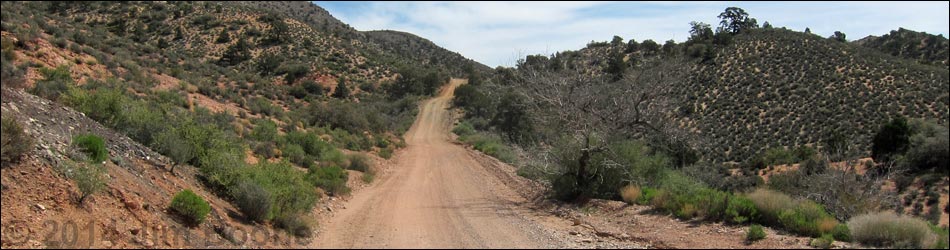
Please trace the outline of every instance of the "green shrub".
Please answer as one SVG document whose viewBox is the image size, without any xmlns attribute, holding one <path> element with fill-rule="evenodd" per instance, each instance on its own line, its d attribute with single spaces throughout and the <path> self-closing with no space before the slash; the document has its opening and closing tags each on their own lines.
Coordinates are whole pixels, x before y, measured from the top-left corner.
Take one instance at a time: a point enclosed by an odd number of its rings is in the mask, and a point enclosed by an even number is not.
<svg viewBox="0 0 950 250">
<path fill-rule="evenodd" d="M 363 182 L 368 184 L 373 182 L 375 178 L 375 174 L 374 171 L 370 171 L 372 172 L 367 172 L 363 173 L 362 178 L 362 180 Z"/>
<path fill-rule="evenodd" d="M 809 200 L 798 201 L 784 194 L 764 189 L 760 189 L 747 196 L 752 200 L 760 214 L 758 221 L 764 224 L 783 228 L 791 232 L 812 237 L 817 237 L 823 234 L 832 233 L 838 222 L 829 214 L 825 210 L 822 206 Z"/>
<path fill-rule="evenodd" d="M 85 199 L 94 194 L 99 192 L 104 189 L 106 180 L 104 175 L 105 171 L 101 165 L 80 164 L 77 166 L 73 166 L 71 175 L 68 176 L 73 180 L 74 180 L 80 192 L 78 199 L 78 203 L 81 204 L 85 201 Z"/>
<path fill-rule="evenodd" d="M 31 93 L 44 98 L 55 101 L 60 97 L 60 95 L 68 90 L 68 86 L 73 83 L 68 66 L 63 65 L 58 67 L 55 69 L 41 68 L 40 71 L 44 78 L 36 82 L 34 87 L 31 91 Z"/>
<path fill-rule="evenodd" d="M 186 189 L 176 194 L 170 205 L 170 209 L 182 216 L 184 216 L 188 223 L 192 225 L 197 225 L 202 223 L 206 218 L 211 209 L 210 205 L 202 198 L 190 190 Z"/>
<path fill-rule="evenodd" d="M 335 166 L 331 166 L 329 167 L 311 167 L 309 172 L 307 175 L 307 179 L 315 186 L 319 187 L 327 192 L 331 195 L 340 195 L 349 193 L 349 189 L 346 185 L 348 178 L 348 173 L 342 168 Z"/>
<path fill-rule="evenodd" d="M 251 139 L 263 142 L 272 141 L 277 139 L 278 133 L 277 124 L 272 121 L 268 119 L 255 119 L 255 126 L 251 133 L 250 137 Z"/>
<path fill-rule="evenodd" d="M 245 181 L 238 184 L 233 191 L 233 195 L 235 203 L 248 220 L 259 222 L 263 222 L 269 219 L 273 200 L 269 192 L 255 183 Z"/>
<path fill-rule="evenodd" d="M 183 137 L 178 128 L 171 128 L 156 134 L 153 139 L 152 146 L 155 150 L 172 159 L 177 164 L 186 164 L 193 161 L 197 156 L 197 150 L 193 144 L 189 143 L 187 139 Z"/>
<path fill-rule="evenodd" d="M 810 244 L 810 246 L 821 249 L 830 249 L 834 241 L 834 237 L 829 234 L 825 234 L 821 236 L 821 237 L 813 239 Z"/>
<path fill-rule="evenodd" d="M 945 175 L 950 171 L 950 134 L 950 130 L 946 126 L 942 126 L 929 121 L 913 120 L 911 125 L 914 135 L 910 137 L 910 142 L 901 164 L 903 168 L 913 173 L 918 173 L 933 169 L 937 170 Z"/>
<path fill-rule="evenodd" d="M 833 231 L 831 233 L 835 240 L 845 242 L 851 242 L 852 240 L 850 230 L 847 225 L 848 224 L 841 223 L 834 227 Z"/>
<path fill-rule="evenodd" d="M 948 231 L 947 227 L 939 227 L 931 224 L 932 231 L 937 235 L 937 240 L 935 244 L 929 248 L 936 249 L 946 249 L 950 248 L 950 235 L 950 231 Z"/>
<path fill-rule="evenodd" d="M 763 160 L 766 165 L 782 165 L 798 163 L 794 153 L 783 148 L 773 148 L 766 151 L 762 157 Z"/>
<path fill-rule="evenodd" d="M 310 168 L 313 164 L 313 160 L 304 150 L 300 145 L 294 144 L 287 144 L 283 149 L 282 153 L 283 157 L 287 158 L 290 162 L 302 167 L 306 168 Z"/>
<path fill-rule="evenodd" d="M 129 101 L 122 90 L 100 87 L 92 91 L 88 91 L 78 88 L 72 87 L 62 98 L 64 103 L 83 113 L 87 116 L 99 122 L 114 127 L 117 123 L 126 118 L 122 116 L 126 114 L 125 110 L 128 105 Z M 86 85 L 88 86 L 102 83 L 93 82 Z"/>
<path fill-rule="evenodd" d="M 730 200 L 732 195 L 728 193 L 706 188 L 704 188 L 691 195 L 691 203 L 695 204 L 698 208 L 697 215 L 708 221 L 719 221 L 723 220 L 727 217 L 726 212 L 728 209 L 728 203 Z"/>
<path fill-rule="evenodd" d="M 108 150 L 105 146 L 105 142 L 101 137 L 91 134 L 86 134 L 82 135 L 79 135 L 73 138 L 73 145 L 77 147 L 83 153 L 87 156 L 89 161 L 93 163 L 102 163 L 108 159 Z"/>
<path fill-rule="evenodd" d="M 920 248 L 932 246 L 937 241 L 936 237 L 926 222 L 916 218 L 898 215 L 891 212 L 883 212 L 860 215 L 850 219 L 847 224 L 851 231 L 852 239 L 856 242 L 868 245 L 880 247 L 893 247 L 897 248 L 904 247 Z"/>
<path fill-rule="evenodd" d="M 738 224 L 742 224 L 750 221 L 754 221 L 758 219 L 758 211 L 754 203 L 751 199 L 743 197 L 737 196 L 730 196 L 727 208 L 725 212 L 725 218 L 728 222 Z"/>
<path fill-rule="evenodd" d="M 259 142 L 261 143 L 256 143 L 254 147 L 253 152 L 264 160 L 272 158 L 276 156 L 275 150 L 276 148 L 275 144 L 272 142 Z"/>
<path fill-rule="evenodd" d="M 312 235 L 313 229 L 316 223 L 308 216 L 304 214 L 288 214 L 276 218 L 275 222 L 277 226 L 286 230 L 295 236 L 300 237 L 308 237 Z"/>
<path fill-rule="evenodd" d="M 746 237 L 747 242 L 753 242 L 761 240 L 766 238 L 766 234 L 763 229 L 763 227 L 759 225 L 754 224 L 749 227 Z"/>
<path fill-rule="evenodd" d="M 781 213 L 785 211 L 794 210 L 797 206 L 797 202 L 792 198 L 787 195 L 777 192 L 765 189 L 759 189 L 746 196 L 753 202 L 753 203 L 760 216 L 760 221 L 766 225 L 781 225 L 779 218 Z"/>
<path fill-rule="evenodd" d="M 316 202 L 318 195 L 315 191 L 312 184 L 308 182 L 307 178 L 290 164 L 286 162 L 279 162 L 273 163 L 266 161 L 261 161 L 257 165 L 244 168 L 241 173 L 240 178 L 246 181 L 252 182 L 258 185 L 269 193 L 272 200 L 271 210 L 269 214 L 271 218 L 277 218 L 294 214 L 299 214 L 308 212 Z"/>
<path fill-rule="evenodd" d="M 478 133 L 467 136 L 461 137 L 461 141 L 472 145 L 475 149 L 502 161 L 508 163 L 514 163 L 516 158 L 511 148 L 506 145 L 496 136 L 479 133 Z"/>
<path fill-rule="evenodd" d="M 462 137 L 472 135 L 476 133 L 475 129 L 474 128 L 470 123 L 464 122 L 460 122 L 452 131 L 452 132 Z"/>
<path fill-rule="evenodd" d="M 650 204 L 650 202 L 657 194 L 659 190 L 651 188 L 643 188 L 642 191 L 642 195 L 635 202 L 639 205 L 646 205 Z"/>
<path fill-rule="evenodd" d="M 388 147 L 386 148 L 381 148 L 378 154 L 381 158 L 387 159 L 389 159 L 392 157 L 393 153 L 393 149 L 392 149 Z"/>
<path fill-rule="evenodd" d="M 893 155 L 902 153 L 907 150 L 911 134 L 911 130 L 906 119 L 902 117 L 898 117 L 893 119 L 882 127 L 875 135 L 872 142 L 872 156 L 876 162 L 887 162 L 891 160 L 891 156 Z"/>
<path fill-rule="evenodd" d="M 367 156 L 363 154 L 354 154 L 348 156 L 349 160 L 349 165 L 347 169 L 361 172 L 365 173 L 370 171 L 371 165 Z"/>
<path fill-rule="evenodd" d="M 650 205 L 658 209 L 669 211 L 673 211 L 671 204 L 672 197 L 668 191 L 664 190 L 658 190 L 654 196 L 650 200 Z"/>
<path fill-rule="evenodd" d="M 18 161 L 20 157 L 30 151 L 33 147 L 33 140 L 31 137 L 27 136 L 20 124 L 12 118 L 2 117 L 2 122 L 0 122 L 0 149 L 0 164 L 5 168 L 9 163 L 13 163 Z"/>
<path fill-rule="evenodd" d="M 287 145 L 294 144 L 299 145 L 303 151 L 314 159 L 323 161 L 327 161 L 335 157 L 344 157 L 339 151 L 330 144 L 317 136 L 315 133 L 302 131 L 294 131 L 286 134 L 284 138 L 285 142 L 285 148 Z M 340 164 L 346 158 L 341 158 L 339 159 L 333 159 L 335 163 Z"/>
</svg>

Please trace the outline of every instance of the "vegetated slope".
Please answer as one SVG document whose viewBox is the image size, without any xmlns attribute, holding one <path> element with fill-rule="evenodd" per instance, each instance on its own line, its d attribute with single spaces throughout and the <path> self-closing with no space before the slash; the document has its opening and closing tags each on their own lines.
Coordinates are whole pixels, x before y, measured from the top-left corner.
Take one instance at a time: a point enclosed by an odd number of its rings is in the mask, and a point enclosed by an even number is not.
<svg viewBox="0 0 950 250">
<path fill-rule="evenodd" d="M 923 32 L 918 32 L 902 28 L 879 37 L 877 36 L 869 36 L 853 42 L 854 44 L 878 50 L 885 53 L 914 60 L 924 64 L 950 66 L 950 42 L 942 35 L 934 35 Z"/>
<path fill-rule="evenodd" d="M 549 59 L 543 56 L 527 56 L 521 66 L 573 69 L 595 75 L 608 73 L 613 57 L 618 55 L 629 68 L 656 62 L 673 66 L 664 68 L 688 71 L 688 78 L 668 86 L 680 106 L 674 115 L 679 117 L 680 125 L 700 135 L 706 142 L 700 144 L 705 158 L 714 162 L 747 161 L 771 148 L 806 145 L 821 148 L 827 140 L 838 134 L 851 143 L 847 155 L 858 157 L 870 156 L 871 137 L 886 122 L 899 115 L 911 118 L 935 119 L 947 125 L 950 81 L 947 68 L 927 65 L 882 53 L 878 51 L 809 34 L 776 28 L 760 28 L 736 35 L 730 44 L 716 49 L 714 59 L 706 61 L 696 58 L 686 58 L 684 44 L 669 46 L 643 41 L 634 49 L 623 43 L 593 42 L 581 50 L 560 52 Z"/>
<path fill-rule="evenodd" d="M 389 30 L 382 30 L 380 31 L 369 31 L 363 32 L 369 42 L 379 45 L 380 49 L 401 57 L 410 59 L 415 62 L 419 62 L 428 67 L 443 67 L 449 69 L 453 74 L 458 75 L 464 74 L 469 66 L 481 72 L 487 72 L 491 70 L 489 67 L 462 56 L 456 52 L 449 51 L 440 47 L 427 39 L 409 33 Z"/>
<path fill-rule="evenodd" d="M 227 4 L 241 5 L 256 8 L 263 9 L 283 14 L 314 26 L 318 30 L 327 33 L 343 37 L 358 37 L 360 33 L 347 24 L 335 18 L 326 10 L 308 1 L 235 1 L 233 2 L 221 2 Z"/>
<path fill-rule="evenodd" d="M 486 71 L 491 69 L 482 64 L 466 58 L 457 53 L 443 48 L 424 38 L 405 32 L 385 30 L 360 32 L 335 18 L 326 10 L 316 5 L 305 2 L 283 1 L 275 1 L 273 2 L 234 2 L 234 4 L 256 8 L 287 15 L 309 25 L 316 30 L 352 41 L 353 46 L 358 47 L 362 53 L 379 63 L 388 65 L 411 62 L 430 69 L 446 69 L 456 76 L 460 76 L 469 64 L 481 71 Z"/>
<path fill-rule="evenodd" d="M 2 169 L 3 196 L 2 222 L 4 235 L 2 246 L 6 248 L 132 248 L 155 247 L 168 248 L 191 247 L 218 247 L 233 248 L 248 245 L 278 247 L 291 245 L 293 239 L 284 232 L 271 229 L 262 224 L 249 224 L 227 214 L 238 210 L 226 201 L 216 196 L 200 182 L 195 169 L 181 168 L 173 175 L 167 171 L 174 163 L 169 159 L 115 131 L 105 127 L 76 111 L 19 90 L 2 88 L 2 110 L 4 119 L 14 119 L 22 126 L 27 136 L 34 139 L 35 146 L 31 147 L 20 162 Z M 103 166 L 106 170 L 105 186 L 103 190 L 93 194 L 82 203 L 75 201 L 80 192 L 76 182 L 65 176 L 75 173 L 77 164 L 69 164 L 76 149 L 71 144 L 72 137 L 86 133 L 100 135 L 105 139 L 109 159 Z M 205 223 L 192 228 L 184 225 L 181 217 L 168 208 L 173 195 L 184 189 L 192 190 L 211 204 L 212 209 Z M 273 239 L 250 241 L 242 240 L 244 232 L 267 232 Z"/>
<path fill-rule="evenodd" d="M 295 19 L 296 12 L 286 14 L 246 5 L 208 2 L 97 2 L 76 4 L 65 2 L 2 2 L 3 90 L 30 91 L 51 102 L 73 108 L 102 125 L 173 159 L 175 168 L 157 169 L 151 177 L 133 181 L 107 181 L 109 188 L 137 190 L 167 176 L 180 175 L 204 180 L 194 190 L 211 203 L 213 214 L 226 220 L 247 220 L 252 218 L 238 203 L 241 193 L 264 190 L 273 204 L 258 220 L 269 230 L 284 229 L 298 236 L 310 236 L 314 228 L 306 221 L 322 191 L 329 195 L 344 195 L 348 189 L 344 183 L 352 161 L 340 149 L 387 156 L 403 145 L 400 134 L 413 122 L 416 109 L 415 102 L 432 93 L 423 92 L 449 80 L 437 65 L 421 72 L 432 78 L 403 80 L 391 57 L 376 59 L 380 52 L 356 39 L 325 31 L 322 26 Z M 169 190 L 146 197 L 164 207 L 178 190 Z M 3 198 L 25 196 L 31 188 L 14 188 Z M 5 200 L 3 208 L 31 206 L 16 200 Z M 4 220 L 24 220 L 22 213 L 4 213 Z M 44 171 L 63 167 L 57 161 L 39 168 Z M 205 229 L 221 224 L 211 219 L 198 227 Z M 68 180 L 51 178 L 51 185 L 68 185 Z M 16 118 L 22 122 L 40 118 L 28 114 Z M 167 246 L 213 246 L 213 244 L 186 243 Z M 113 154 L 130 155 L 129 148 L 117 148 Z M 400 57 L 401 65 L 422 65 Z M 155 219 L 167 220 L 173 216 L 157 213 Z M 406 90 L 395 96 L 391 89 Z M 74 215 L 86 220 L 89 214 Z M 106 163 L 111 175 L 115 168 Z M 31 224 L 22 229 L 39 227 Z M 265 244 L 248 243 L 251 247 Z"/>
<path fill-rule="evenodd" d="M 690 79 L 679 86 L 673 86 L 685 102 L 681 110 L 710 142 L 704 150 L 713 159 L 724 161 L 735 160 L 744 161 L 771 147 L 818 146 L 836 134 L 844 136 L 853 146 L 849 152 L 852 156 L 869 156 L 872 135 L 888 120 L 899 115 L 911 118 L 937 119 L 939 123 L 946 124 L 948 116 L 948 93 L 950 78 L 947 68 L 922 65 L 859 47 L 812 35 L 780 29 L 760 29 L 736 36 L 732 44 L 720 50 L 716 59 L 711 64 L 695 64 L 691 69 Z"/>
</svg>

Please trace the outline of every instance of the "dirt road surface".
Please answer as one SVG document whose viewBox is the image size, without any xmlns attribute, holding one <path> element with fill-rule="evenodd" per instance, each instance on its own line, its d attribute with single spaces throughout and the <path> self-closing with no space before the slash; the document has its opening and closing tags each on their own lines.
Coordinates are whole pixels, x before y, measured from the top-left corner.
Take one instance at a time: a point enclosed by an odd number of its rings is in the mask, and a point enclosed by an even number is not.
<svg viewBox="0 0 950 250">
<path fill-rule="evenodd" d="M 538 230 L 539 226 L 519 215 L 523 210 L 516 205 L 524 200 L 494 177 L 472 157 L 462 146 L 451 143 L 450 130 L 452 123 L 449 107 L 454 89 L 465 81 L 453 79 L 438 96 L 423 103 L 417 119 L 405 136 L 408 146 L 399 156 L 397 165 L 393 167 L 393 171 L 368 188 L 357 194 L 347 203 L 346 208 L 333 217 L 328 225 L 322 225 L 323 230 L 314 242 L 316 248 L 536 248 L 557 247 Z"/>
</svg>

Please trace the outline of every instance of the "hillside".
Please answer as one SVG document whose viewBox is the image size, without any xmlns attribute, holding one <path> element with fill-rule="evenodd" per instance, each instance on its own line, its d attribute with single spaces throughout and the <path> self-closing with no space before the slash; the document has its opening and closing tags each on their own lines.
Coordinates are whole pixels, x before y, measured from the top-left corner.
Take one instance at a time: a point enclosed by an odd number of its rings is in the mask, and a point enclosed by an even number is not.
<svg viewBox="0 0 950 250">
<path fill-rule="evenodd" d="M 847 154 L 854 157 L 870 156 L 871 136 L 886 122 L 899 114 L 911 118 L 933 119 L 947 125 L 949 77 L 947 68 L 924 65 L 869 49 L 808 34 L 782 29 L 758 29 L 735 36 L 732 43 L 715 51 L 716 57 L 708 62 L 687 57 L 684 44 L 671 45 L 671 53 L 657 45 L 652 51 L 641 45 L 631 52 L 626 44 L 593 43 L 580 50 L 559 52 L 549 59 L 543 56 L 529 56 L 522 65 L 546 65 L 549 69 L 555 64 L 563 64 L 562 68 L 578 70 L 595 75 L 608 75 L 612 55 L 619 53 L 634 72 L 646 64 L 657 63 L 670 70 L 687 70 L 684 78 L 663 87 L 678 103 L 674 114 L 682 127 L 691 130 L 705 140 L 701 148 L 707 160 L 718 162 L 746 162 L 772 148 L 783 147 L 790 149 L 804 145 L 820 148 L 835 134 L 840 134 L 853 145 Z"/>
<path fill-rule="evenodd" d="M 922 32 L 918 32 L 902 28 L 900 28 L 882 36 L 869 36 L 852 42 L 852 43 L 884 52 L 884 53 L 917 61 L 924 64 L 935 65 L 942 65 L 946 67 L 950 66 L 950 43 L 947 38 Z"/>
<path fill-rule="evenodd" d="M 441 67 L 449 69 L 455 75 L 461 75 L 466 73 L 467 67 L 470 65 L 480 72 L 487 72 L 492 69 L 482 64 L 469 59 L 465 58 L 456 52 L 452 52 L 440 47 L 427 39 L 405 32 L 386 30 L 382 31 L 369 31 L 363 32 L 369 42 L 379 45 L 382 50 L 401 57 L 410 59 L 429 67 Z"/>
<path fill-rule="evenodd" d="M 21 122 L 27 136 L 34 138 L 35 144 L 17 165 L 2 168 L 3 190 L 2 222 L 4 230 L 3 248 L 40 248 L 44 247 L 63 248 L 172 248 L 200 246 L 233 248 L 250 245 L 275 247 L 292 246 L 292 237 L 287 233 L 270 229 L 265 225 L 248 223 L 231 215 L 238 209 L 203 185 L 197 169 L 181 168 L 175 175 L 166 171 L 176 163 L 112 129 L 106 128 L 77 111 L 18 90 L 2 88 L 2 110 L 4 119 L 14 119 Z M 105 138 L 110 159 L 104 164 L 107 180 L 103 191 L 90 197 L 82 204 L 75 201 L 82 189 L 70 177 L 83 165 L 75 160 L 76 151 L 71 142 L 73 136 L 91 132 Z M 213 207 L 205 224 L 190 228 L 167 206 L 176 193 L 189 188 L 208 201 Z M 268 232 L 274 241 L 251 241 L 241 240 L 243 232 Z M 69 230 L 75 230 L 76 235 L 58 236 Z"/>
<path fill-rule="evenodd" d="M 836 133 L 844 136 L 853 146 L 850 156 L 866 156 L 870 154 L 871 136 L 886 122 L 898 115 L 914 118 L 935 119 L 947 125 L 948 113 L 948 98 L 946 89 L 950 89 L 950 77 L 946 68 L 921 65 L 866 49 L 807 34 L 779 29 L 764 29 L 737 36 L 733 44 L 722 48 L 712 63 L 691 65 L 689 80 L 673 87 L 685 101 L 682 111 L 689 122 L 711 141 L 706 149 L 712 159 L 727 161 L 744 161 L 772 147 L 820 146 Z"/>
<path fill-rule="evenodd" d="M 213 208 L 206 221 L 187 230 L 213 233 L 189 238 L 190 242 L 168 243 L 133 238 L 127 234 L 156 234 L 121 223 L 107 243 L 91 242 L 92 246 L 169 247 L 266 247 L 289 246 L 290 240 L 309 239 L 315 228 L 312 216 L 320 204 L 349 193 L 353 186 L 372 181 L 378 160 L 387 159 L 406 144 L 402 136 L 415 119 L 417 102 L 434 93 L 449 77 L 444 64 L 419 61 L 378 49 L 381 45 L 365 43 L 362 35 L 309 2 L 248 3 L 212 2 L 93 2 L 77 4 L 66 2 L 2 2 L 4 120 L 22 124 L 28 137 L 56 136 L 49 140 L 39 140 L 21 161 L 8 164 L 7 144 L 4 144 L 4 224 L 31 230 L 42 227 L 39 223 L 16 224 L 36 212 L 34 207 L 53 208 L 57 213 L 39 212 L 38 218 L 65 219 L 60 212 L 109 227 L 109 218 L 131 218 L 129 212 L 155 228 L 185 228 L 186 221 L 168 208 L 173 196 L 183 189 L 192 189 Z M 81 118 L 82 130 L 102 138 L 114 161 L 85 163 L 80 169 L 105 169 L 104 191 L 91 193 L 86 201 L 74 206 L 64 193 L 83 181 L 55 171 L 66 169 L 62 160 L 82 162 L 73 152 L 74 126 L 47 126 L 45 119 Z M 231 236 L 233 227 L 245 232 L 265 229 L 287 244 L 263 242 L 230 243 L 217 241 Z M 150 203 L 151 210 L 138 211 L 115 209 L 130 192 Z M 8 111 L 10 107 L 34 107 L 43 110 L 65 110 L 70 114 Z M 4 246 L 59 246 L 54 242 L 20 242 L 15 244 L 4 241 Z M 42 175 L 44 182 L 22 182 L 17 175 Z M 93 218 L 87 214 L 98 211 L 108 216 Z M 52 147 L 44 160 L 36 154 Z M 155 185 L 162 189 L 145 191 Z"/>
</svg>

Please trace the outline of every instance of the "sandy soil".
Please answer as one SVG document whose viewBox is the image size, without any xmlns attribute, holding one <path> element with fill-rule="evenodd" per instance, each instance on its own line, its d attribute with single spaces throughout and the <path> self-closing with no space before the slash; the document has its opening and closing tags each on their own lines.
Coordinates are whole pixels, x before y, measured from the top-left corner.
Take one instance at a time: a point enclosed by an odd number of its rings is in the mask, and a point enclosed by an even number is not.
<svg viewBox="0 0 950 250">
<path fill-rule="evenodd" d="M 323 248 L 525 248 L 558 247 L 535 231 L 536 225 L 518 214 L 520 209 L 517 204 L 525 201 L 522 197 L 496 179 L 468 154 L 466 149 L 450 142 L 449 130 L 452 123 L 448 109 L 454 88 L 464 81 L 453 80 L 448 88 L 444 88 L 439 97 L 426 101 L 422 106 L 418 118 L 406 135 L 408 147 L 398 155 L 398 159 L 392 171 L 349 201 L 345 206 L 349 209 L 342 210 L 323 227 L 320 235 L 314 242 L 314 247 Z"/>
</svg>

